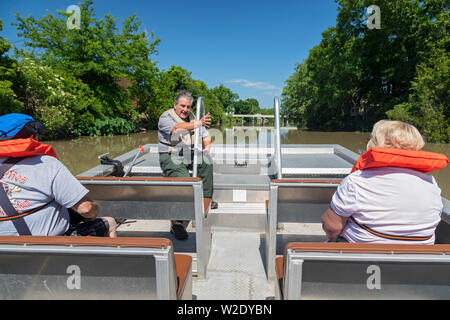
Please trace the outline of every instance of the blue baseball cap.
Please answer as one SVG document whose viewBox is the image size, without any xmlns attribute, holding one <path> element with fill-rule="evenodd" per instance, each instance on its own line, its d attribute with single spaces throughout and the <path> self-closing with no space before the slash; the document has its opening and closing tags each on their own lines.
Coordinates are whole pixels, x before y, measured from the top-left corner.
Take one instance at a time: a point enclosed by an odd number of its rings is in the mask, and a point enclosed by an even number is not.
<svg viewBox="0 0 450 320">
<path fill-rule="evenodd" d="M 18 139 L 23 138 L 27 138 L 35 134 L 45 134 L 46 130 L 44 125 L 41 122 L 34 120 L 34 118 L 28 115 L 16 113 L 11 113 L 0 117 L 0 140 Z"/>
</svg>

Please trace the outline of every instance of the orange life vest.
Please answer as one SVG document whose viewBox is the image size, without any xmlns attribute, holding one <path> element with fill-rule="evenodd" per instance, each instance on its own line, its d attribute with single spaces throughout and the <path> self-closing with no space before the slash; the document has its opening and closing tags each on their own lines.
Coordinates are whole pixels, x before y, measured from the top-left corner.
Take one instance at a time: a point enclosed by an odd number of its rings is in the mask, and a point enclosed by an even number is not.
<svg viewBox="0 0 450 320">
<path fill-rule="evenodd" d="M 39 142 L 31 138 L 25 139 L 13 139 L 0 141 L 0 158 L 9 158 L 1 164 L 4 165 L 9 161 L 13 162 L 5 167 L 2 166 L 0 170 L 1 171 L 0 178 L 4 174 L 9 167 L 21 161 L 19 158 L 23 158 L 32 156 L 47 155 L 57 158 L 56 153 L 51 146 Z M 6 213 L 6 217 L 0 217 L 0 221 L 12 221 L 19 235 L 31 235 L 30 229 L 22 218 L 40 210 L 53 201 L 54 199 L 38 208 L 25 212 L 19 213 L 10 202 L 2 186 L 3 195 L 0 195 L 2 202 L 1 207 Z"/>
<path fill-rule="evenodd" d="M 57 158 L 56 153 L 51 146 L 39 142 L 31 138 L 25 139 L 15 139 L 0 141 L 0 158 L 7 157 L 14 157 L 12 158 L 35 156 L 42 155 L 46 155 L 51 156 Z"/>
<path fill-rule="evenodd" d="M 426 173 L 431 172 L 445 168 L 450 161 L 448 159 L 446 155 L 442 154 L 418 150 L 406 150 L 394 148 L 373 148 L 361 155 L 355 164 L 351 172 L 352 173 L 358 170 L 363 170 L 378 167 L 399 167 L 412 169 Z"/>
</svg>

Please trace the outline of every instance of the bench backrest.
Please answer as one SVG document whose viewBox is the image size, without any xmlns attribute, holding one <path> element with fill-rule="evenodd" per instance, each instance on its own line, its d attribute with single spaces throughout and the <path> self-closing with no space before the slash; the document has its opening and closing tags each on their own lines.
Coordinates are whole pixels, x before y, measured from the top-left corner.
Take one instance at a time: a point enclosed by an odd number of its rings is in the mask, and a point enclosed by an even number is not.
<svg viewBox="0 0 450 320">
<path fill-rule="evenodd" d="M 277 244 L 277 229 L 278 223 L 287 223 L 291 222 L 306 223 L 320 223 L 323 214 L 329 206 L 333 195 L 341 181 L 340 179 L 276 179 L 270 181 L 269 196 L 269 200 L 267 204 L 267 217 L 266 240 L 265 245 L 267 274 L 269 279 L 275 279 L 275 261 Z"/>
<path fill-rule="evenodd" d="M 271 186 L 277 188 L 276 198 L 271 196 L 269 202 L 276 200 L 277 222 L 292 222 L 317 223 L 321 221 L 322 215 L 328 207 L 335 192 L 341 180 L 322 180 L 300 179 L 271 180 Z"/>
<path fill-rule="evenodd" d="M 200 192 L 197 196 L 195 189 L 201 190 L 201 178 L 142 178 L 136 177 L 128 178 L 106 177 L 76 177 L 90 191 L 88 196 L 99 204 L 100 212 L 105 215 L 121 218 L 163 220 L 167 219 L 176 220 L 190 220 L 195 219 L 196 207 L 195 208 L 196 195 L 199 199 L 199 204 L 203 202 L 203 198 Z"/>
<path fill-rule="evenodd" d="M 210 220 L 207 214 L 210 204 L 208 199 L 203 198 L 203 186 L 201 178 L 135 177 L 76 177 L 89 190 L 88 197 L 97 202 L 100 210 L 100 215 L 126 219 L 155 220 L 195 220 L 197 264 L 197 271 L 200 278 L 206 277 L 206 268 L 210 253 L 211 243 L 211 233 Z"/>
<path fill-rule="evenodd" d="M 286 246 L 284 257 L 280 257 L 276 263 L 278 279 L 283 279 L 279 282 L 283 299 L 450 299 L 450 245 L 406 245 L 331 243 L 291 243 Z"/>
<path fill-rule="evenodd" d="M 177 283 L 177 273 L 171 240 L 158 238 L 119 238 L 69 237 L 22 237 L 0 237 L 0 299 L 129 299 L 178 299 L 183 293 L 181 289 L 189 286 L 188 282 L 193 280 L 188 277 L 180 278 L 180 287 Z M 191 275 L 180 269 L 178 275 Z M 181 257 L 180 261 L 186 262 Z"/>
</svg>

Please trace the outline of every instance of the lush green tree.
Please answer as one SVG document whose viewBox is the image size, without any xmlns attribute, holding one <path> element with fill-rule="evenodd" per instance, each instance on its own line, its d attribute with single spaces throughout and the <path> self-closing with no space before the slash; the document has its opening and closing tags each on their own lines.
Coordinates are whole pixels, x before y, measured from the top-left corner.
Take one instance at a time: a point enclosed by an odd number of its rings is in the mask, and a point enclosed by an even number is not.
<svg viewBox="0 0 450 320">
<path fill-rule="evenodd" d="M 233 103 L 234 102 L 239 99 L 239 94 L 235 93 L 230 89 L 226 87 L 222 84 L 220 84 L 220 85 L 210 90 L 219 100 L 222 105 L 224 110 L 229 114 L 233 112 L 234 110 L 232 109 Z"/>
<path fill-rule="evenodd" d="M 264 109 L 260 109 L 260 114 L 265 115 L 274 115 L 274 108 L 262 108 Z"/>
<path fill-rule="evenodd" d="M 74 114 L 71 107 L 76 98 L 67 87 L 66 80 L 51 67 L 40 65 L 37 61 L 27 58 L 19 62 L 21 73 L 22 84 L 20 91 L 20 97 L 23 103 L 23 111 L 28 114 L 33 115 L 35 119 L 39 120 L 44 123 L 47 129 L 47 138 L 60 138 L 66 136 L 70 133 L 74 119 Z"/>
<path fill-rule="evenodd" d="M 196 105 L 198 97 L 202 97 L 204 99 L 205 107 L 205 112 L 211 114 L 211 120 L 212 124 L 222 123 L 225 113 L 223 105 L 221 101 L 207 86 L 204 82 L 199 80 L 195 80 L 191 78 L 188 85 L 188 90 L 193 93 L 194 99 L 195 97 L 194 104 L 194 110 L 196 109 Z"/>
<path fill-rule="evenodd" d="M 190 72 L 179 66 L 172 66 L 169 70 L 158 72 L 154 85 L 154 95 L 150 98 L 146 108 L 147 120 L 147 127 L 150 129 L 157 129 L 158 125 L 158 120 L 162 113 L 172 107 L 177 94 L 179 91 L 188 89 L 188 83 L 190 80 Z"/>
<path fill-rule="evenodd" d="M 233 103 L 233 109 L 235 110 L 235 114 L 255 114 L 259 113 L 260 110 L 259 103 L 256 99 L 252 98 L 250 98 L 243 100 L 239 100 Z"/>
<path fill-rule="evenodd" d="M 155 85 L 154 95 L 147 107 L 148 121 L 148 127 L 151 129 L 157 129 L 158 120 L 161 114 L 173 106 L 174 100 L 179 92 L 182 90 L 192 92 L 194 99 L 192 111 L 195 113 L 196 105 L 198 97 L 203 97 L 205 104 L 205 111 L 211 113 L 211 119 L 213 124 L 223 121 L 224 113 L 224 109 L 221 100 L 210 90 L 204 82 L 191 78 L 191 72 L 179 66 L 171 66 L 170 70 L 164 71 L 159 73 L 156 80 Z"/>
<path fill-rule="evenodd" d="M 412 83 L 412 89 L 413 91 L 409 97 L 409 101 L 395 106 L 393 110 L 386 112 L 390 119 L 405 121 L 414 124 L 430 142 L 436 142 L 441 141 L 446 142 L 450 142 L 450 63 L 450 54 L 438 49 L 433 54 L 429 61 L 421 65 L 418 69 L 418 74 L 416 78 Z"/>
<path fill-rule="evenodd" d="M 13 112 L 20 112 L 23 106 L 23 105 L 17 98 L 16 94 L 13 89 L 14 84 L 17 80 L 17 72 L 18 70 L 17 61 L 14 60 L 7 56 L 7 52 L 12 48 L 11 44 L 4 38 L 0 36 L 0 115 Z M 0 19 L 0 31 L 4 30 L 3 29 L 3 25 Z"/>
<path fill-rule="evenodd" d="M 437 81 L 444 81 L 441 71 L 445 65 L 444 57 L 448 54 L 450 40 L 449 31 L 449 2 L 444 0 L 400 0 L 396 1 L 380 0 L 337 0 L 338 6 L 337 24 L 323 33 L 321 43 L 312 49 L 307 59 L 302 63 L 297 65 L 295 71 L 287 81 L 282 95 L 284 111 L 296 117 L 303 126 L 310 129 L 331 130 L 346 130 L 350 129 L 369 130 L 375 122 L 387 116 L 412 121 L 417 124 L 431 123 L 424 115 L 433 113 L 424 111 L 425 106 L 434 105 L 434 109 L 444 110 L 449 108 L 448 101 L 443 102 L 440 108 L 436 107 L 432 86 L 425 79 L 430 77 Z M 442 125 L 442 129 L 424 129 L 431 132 L 426 134 L 431 140 L 446 139 L 448 124 L 446 114 L 443 110 L 436 121 Z M 381 29 L 369 29 L 366 23 L 369 16 L 366 9 L 371 5 L 379 6 L 381 13 Z M 440 95 L 448 96 L 448 87 L 444 86 Z M 434 57 L 434 52 L 445 52 L 439 59 Z M 432 128 L 438 128 L 437 124 Z"/>
<path fill-rule="evenodd" d="M 102 19 L 98 19 L 95 14 L 92 0 L 86 0 L 81 3 L 81 21 L 79 29 L 69 29 L 67 25 L 68 13 L 59 11 L 60 18 L 49 13 L 38 20 L 31 16 L 25 18 L 16 13 L 18 35 L 25 39 L 24 46 L 28 49 L 19 51 L 22 57 L 33 56 L 43 65 L 51 67 L 62 75 L 71 77 L 83 85 L 74 85 L 82 96 L 91 91 L 96 99 L 94 105 L 88 106 L 81 104 L 75 115 L 75 123 L 80 130 L 87 129 L 95 124 L 96 119 L 103 121 L 114 118 L 122 118 L 130 121 L 137 118 L 137 110 L 144 109 L 154 91 L 152 87 L 157 70 L 149 56 L 156 53 L 156 47 L 160 40 L 154 38 L 153 34 L 148 35 L 140 30 L 140 23 L 135 14 L 124 21 L 120 32 L 117 26 L 117 21 L 112 15 L 107 15 Z M 118 81 L 124 78 L 130 80 L 130 86 L 126 88 L 119 87 Z M 136 101 L 136 109 L 131 101 Z"/>
</svg>

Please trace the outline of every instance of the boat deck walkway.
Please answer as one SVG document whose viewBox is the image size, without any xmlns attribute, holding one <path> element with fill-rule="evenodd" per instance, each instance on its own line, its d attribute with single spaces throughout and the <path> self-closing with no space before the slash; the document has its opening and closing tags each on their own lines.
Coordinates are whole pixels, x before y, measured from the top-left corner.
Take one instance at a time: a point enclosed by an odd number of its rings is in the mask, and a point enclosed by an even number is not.
<svg viewBox="0 0 450 320">
<path fill-rule="evenodd" d="M 118 236 L 160 237 L 169 238 L 173 243 L 175 252 L 193 255 L 193 298 L 199 300 L 269 300 L 275 298 L 275 282 L 267 280 L 265 261 L 265 241 L 264 224 L 260 222 L 265 218 L 265 204 L 257 203 L 238 204 L 234 203 L 219 203 L 219 208 L 209 211 L 213 218 L 211 255 L 207 269 L 207 278 L 201 279 L 196 277 L 195 225 L 191 222 L 187 228 L 190 237 L 184 241 L 176 240 L 170 232 L 170 220 L 128 220 L 118 228 Z M 279 227 L 277 246 L 277 254 L 281 255 L 286 243 L 294 241 L 321 241 L 326 238 L 320 224 L 281 223 Z M 236 223 L 241 226 L 237 230 Z"/>
</svg>

